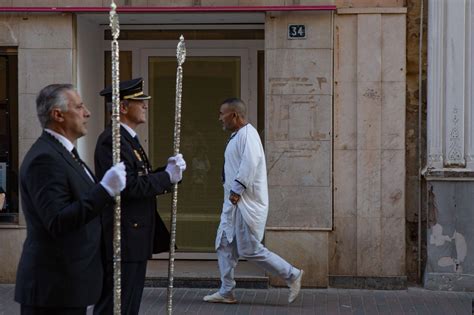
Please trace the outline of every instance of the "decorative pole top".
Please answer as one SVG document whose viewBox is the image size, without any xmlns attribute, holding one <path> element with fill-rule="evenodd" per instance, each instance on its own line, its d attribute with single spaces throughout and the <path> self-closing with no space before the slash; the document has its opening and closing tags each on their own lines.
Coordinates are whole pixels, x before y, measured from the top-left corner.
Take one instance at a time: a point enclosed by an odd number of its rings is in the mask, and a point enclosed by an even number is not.
<svg viewBox="0 0 474 315">
<path fill-rule="evenodd" d="M 112 34 L 114 40 L 118 39 L 120 33 L 120 29 L 118 15 L 116 12 L 117 5 L 115 4 L 114 0 L 112 0 L 110 7 L 111 7 L 110 14 L 110 24 L 109 24 L 111 28 Z"/>
<path fill-rule="evenodd" d="M 177 51 L 176 55 L 177 57 L 178 66 L 183 66 L 181 65 L 185 62 L 186 54 L 186 49 L 183 35 L 181 35 L 180 38 L 179 42 L 177 46 Z"/>
</svg>

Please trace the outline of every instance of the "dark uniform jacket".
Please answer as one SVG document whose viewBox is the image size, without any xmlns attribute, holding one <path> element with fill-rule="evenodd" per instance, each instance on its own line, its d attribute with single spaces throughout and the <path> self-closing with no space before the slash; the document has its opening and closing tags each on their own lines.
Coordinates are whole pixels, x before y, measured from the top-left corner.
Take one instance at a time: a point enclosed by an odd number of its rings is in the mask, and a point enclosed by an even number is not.
<svg viewBox="0 0 474 315">
<path fill-rule="evenodd" d="M 170 235 L 156 209 L 156 195 L 169 192 L 172 187 L 168 173 L 161 169 L 152 172 L 147 156 L 138 141 L 132 137 L 128 131 L 121 127 L 121 161 L 125 162 L 126 172 L 126 187 L 121 194 L 121 246 L 122 261 L 127 262 L 147 261 L 152 254 L 168 251 L 169 247 Z M 95 153 L 95 169 L 98 177 L 102 176 L 112 164 L 112 145 L 111 128 L 109 125 L 98 138 Z M 102 213 L 103 237 L 105 244 L 106 260 L 113 260 L 112 242 L 113 238 L 113 207 L 110 207 Z"/>
<path fill-rule="evenodd" d="M 83 307 L 93 304 L 99 299 L 102 287 L 103 270 L 100 249 L 101 229 L 99 213 L 109 204 L 113 204 L 113 200 L 102 186 L 94 182 L 87 174 L 82 165 L 77 162 L 61 143 L 44 131 L 25 156 L 20 171 L 20 184 L 22 204 L 27 226 L 27 234 L 18 268 L 15 291 L 15 301 L 26 305 L 44 307 Z"/>
</svg>

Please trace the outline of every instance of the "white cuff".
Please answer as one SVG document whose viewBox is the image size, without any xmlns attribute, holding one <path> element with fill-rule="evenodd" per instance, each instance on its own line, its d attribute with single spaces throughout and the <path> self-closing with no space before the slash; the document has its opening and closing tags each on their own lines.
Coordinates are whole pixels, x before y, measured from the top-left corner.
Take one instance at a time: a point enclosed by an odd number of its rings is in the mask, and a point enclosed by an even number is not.
<svg viewBox="0 0 474 315">
<path fill-rule="evenodd" d="M 241 194 L 245 191 L 246 187 L 242 184 L 236 180 L 235 179 L 232 183 L 232 185 L 231 190 L 235 193 L 239 195 L 243 195 Z"/>
<path fill-rule="evenodd" d="M 101 181 L 100 183 L 102 186 L 107 192 L 111 197 L 115 197 L 115 195 L 111 189 L 111 188 L 106 185 Z"/>
</svg>

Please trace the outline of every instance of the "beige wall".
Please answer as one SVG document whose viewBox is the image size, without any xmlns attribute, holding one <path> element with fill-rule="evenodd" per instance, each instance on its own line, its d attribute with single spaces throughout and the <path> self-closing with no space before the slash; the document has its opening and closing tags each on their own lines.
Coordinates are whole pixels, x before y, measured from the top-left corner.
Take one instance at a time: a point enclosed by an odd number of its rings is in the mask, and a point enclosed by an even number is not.
<svg viewBox="0 0 474 315">
<path fill-rule="evenodd" d="M 14 283 L 16 276 L 16 272 L 21 253 L 22 246 L 26 235 L 26 231 L 24 228 L 12 227 L 7 228 L 3 226 L 0 230 L 0 237 L 1 241 L 0 250 L 0 263 L 2 267 L 0 269 L 0 283 Z"/>
<path fill-rule="evenodd" d="M 332 156 L 332 75 L 333 69 L 332 12 L 271 12 L 267 13 L 265 29 L 266 97 L 266 146 L 270 201 L 270 210 L 267 224 L 266 241 L 267 246 L 306 271 L 303 285 L 316 286 L 327 286 L 327 248 L 328 232 L 332 227 L 332 178 L 331 174 Z M 302 40 L 288 40 L 287 35 L 288 24 L 304 24 L 306 28 L 307 38 Z M 271 278 L 272 284 L 282 284 L 275 278 Z"/>
<path fill-rule="evenodd" d="M 328 286 L 328 275 L 373 276 L 405 276 L 405 15 L 405 8 L 383 8 L 380 1 L 369 2 L 376 8 L 356 8 L 363 2 L 333 1 L 276 0 L 272 1 L 203 1 L 200 5 L 246 5 L 337 4 L 342 7 L 335 16 L 330 12 L 267 12 L 265 27 L 266 99 L 266 149 L 269 173 L 270 210 L 265 241 L 267 246 L 306 271 L 304 286 Z M 0 16 L 0 45 L 19 46 L 19 127 L 20 161 L 40 132 L 33 99 L 41 87 L 54 82 L 75 82 L 76 50 L 74 20 L 71 14 L 43 15 L 14 14 Z M 0 246 L 0 265 L 10 267 L 0 269 L 0 282 L 12 282 L 25 233 L 23 228 L 4 229 L 0 228 L 0 238 L 9 242 Z M 287 40 L 285 31 L 289 23 L 306 24 L 308 36 L 306 40 Z M 30 1 L 14 0 L 13 6 L 32 5 Z M 136 5 L 152 5 L 152 0 L 128 2 Z M 46 5 L 64 5 L 65 1 L 42 1 Z M 84 5 L 98 5 L 96 1 L 80 1 Z M 401 6 L 400 1 L 392 0 L 392 7 Z M 272 284 L 284 284 L 271 277 Z M 0 5 L 8 5 L 9 1 L 0 1 Z"/>
<path fill-rule="evenodd" d="M 384 7 L 388 8 L 395 7 L 402 7 L 406 5 L 406 0 L 335 0 L 334 2 L 338 8 L 365 8 Z"/>
<path fill-rule="evenodd" d="M 335 76 L 334 131 L 334 229 L 329 238 L 330 275 L 373 276 L 398 276 L 405 275 L 405 83 L 405 8 L 395 9 L 376 10 L 346 9 L 338 11 L 335 23 Z"/>
<path fill-rule="evenodd" d="M 120 6 L 124 5 L 129 6 L 252 6 L 275 5 L 323 5 L 334 4 L 335 0 L 115 0 L 115 3 Z M 95 6 L 109 6 L 112 0 L 0 0 L 0 6 L 47 6 L 55 7 L 76 6 L 80 7 Z M 374 1 L 375 2 L 382 2 L 382 0 Z M 398 2 L 394 0 L 389 0 L 392 2 Z"/>
<path fill-rule="evenodd" d="M 346 7 L 402 7 L 406 4 L 406 0 L 115 0 L 116 5 L 139 6 L 228 6 L 253 6 L 276 5 L 335 5 L 339 8 Z M 0 6 L 49 6 L 53 7 L 60 6 L 60 7 L 67 6 L 89 7 L 110 6 L 110 0 L 0 0 Z"/>
<path fill-rule="evenodd" d="M 71 14 L 48 14 L 44 15 L 18 14 L 5 14 L 0 16 L 0 46 L 18 46 L 18 67 L 19 117 L 19 156 L 20 164 L 28 149 L 41 133 L 41 128 L 36 115 L 35 97 L 41 88 L 52 83 L 75 83 L 74 68 L 74 44 L 73 19 Z M 24 223 L 24 218 L 20 215 L 20 226 L 7 228 L 0 226 L 0 238 L 2 242 L 0 249 L 0 277 L 0 282 L 14 282 L 17 264 L 25 236 Z"/>
</svg>

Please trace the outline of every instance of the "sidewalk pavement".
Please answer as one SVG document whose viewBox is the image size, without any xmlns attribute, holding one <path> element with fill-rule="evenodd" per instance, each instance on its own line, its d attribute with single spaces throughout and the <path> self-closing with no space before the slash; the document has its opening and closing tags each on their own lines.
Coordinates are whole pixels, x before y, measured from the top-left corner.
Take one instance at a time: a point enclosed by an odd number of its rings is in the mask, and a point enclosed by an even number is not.
<svg viewBox="0 0 474 315">
<path fill-rule="evenodd" d="M 258 289 L 237 289 L 234 294 L 240 303 L 231 305 L 207 303 L 202 301 L 203 296 L 216 290 L 189 288 L 176 288 L 173 292 L 173 314 L 200 314 L 204 315 L 225 314 L 302 314 L 427 314 L 431 315 L 440 314 L 474 314 L 472 310 L 472 301 L 474 293 L 431 291 L 419 288 L 410 288 L 406 290 L 389 291 L 338 289 L 303 289 L 293 304 L 287 304 L 288 289 L 284 288 Z M 145 288 L 141 307 L 140 314 L 166 314 L 167 288 Z M 14 285 L 0 285 L 0 315 L 14 315 L 19 314 L 19 304 L 13 301 Z M 88 315 L 92 314 L 92 310 L 88 310 Z"/>
</svg>

